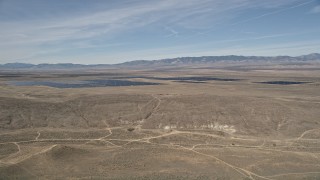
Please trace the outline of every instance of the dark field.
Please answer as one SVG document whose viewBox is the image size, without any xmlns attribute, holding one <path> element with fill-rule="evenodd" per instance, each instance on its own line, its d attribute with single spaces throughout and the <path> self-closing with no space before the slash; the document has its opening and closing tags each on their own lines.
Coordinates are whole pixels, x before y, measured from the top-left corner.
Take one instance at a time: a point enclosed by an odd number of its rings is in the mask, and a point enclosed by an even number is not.
<svg viewBox="0 0 320 180">
<path fill-rule="evenodd" d="M 117 86 L 132 86 L 151 85 L 160 85 L 157 83 L 143 82 L 139 82 L 123 80 L 115 80 L 109 79 L 111 80 L 93 80 L 77 82 L 66 82 L 64 83 L 60 82 L 40 81 L 12 81 L 8 83 L 13 85 L 20 86 L 46 86 L 58 88 L 81 88 L 98 87 Z"/>
<path fill-rule="evenodd" d="M 311 83 L 309 82 L 301 82 L 287 81 L 268 81 L 266 82 L 258 82 L 264 84 L 269 84 L 284 85 L 291 85 L 298 84 L 302 84 Z"/>
</svg>

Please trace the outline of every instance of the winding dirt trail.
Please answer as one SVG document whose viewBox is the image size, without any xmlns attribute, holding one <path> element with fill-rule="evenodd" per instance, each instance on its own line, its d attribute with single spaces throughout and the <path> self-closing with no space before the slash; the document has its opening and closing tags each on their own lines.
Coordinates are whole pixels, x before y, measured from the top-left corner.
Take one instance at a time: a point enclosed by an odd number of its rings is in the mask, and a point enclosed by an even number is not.
<svg viewBox="0 0 320 180">
<path fill-rule="evenodd" d="M 168 144 L 152 143 L 148 142 L 148 143 L 156 145 L 166 146 L 173 147 L 177 147 L 181 149 L 187 150 L 200 155 L 215 159 L 217 161 L 225 165 L 234 170 L 238 173 L 250 179 L 255 180 L 254 176 L 264 179 L 270 180 L 274 180 L 273 179 L 263 176 L 261 176 L 245 169 L 235 166 L 220 159 L 215 156 L 206 154 L 195 150 L 192 148 L 188 148 L 180 145 L 174 144 Z"/>
<path fill-rule="evenodd" d="M 18 150 L 17 154 L 18 153 L 22 152 L 21 151 L 20 145 L 16 142 L 13 142 L 13 144 L 15 144 L 17 146 Z"/>
<path fill-rule="evenodd" d="M 35 141 L 36 139 L 37 141 L 40 136 L 41 134 L 38 130 L 37 132 L 38 134 L 36 138 L 35 137 Z"/>
<path fill-rule="evenodd" d="M 278 177 L 287 175 L 291 175 L 291 173 L 281 174 L 270 176 L 262 176 L 241 167 L 236 166 L 225 161 L 213 155 L 201 152 L 197 149 L 202 146 L 218 146 L 230 148 L 251 148 L 256 150 L 269 151 L 273 151 L 285 153 L 296 153 L 302 155 L 313 155 L 311 156 L 319 158 L 315 153 L 305 152 L 286 151 L 279 149 L 272 149 L 264 147 L 266 142 L 263 140 L 262 144 L 255 146 L 234 145 L 216 144 L 209 143 L 205 144 L 194 144 L 191 148 L 176 144 L 168 143 L 163 143 L 165 144 L 151 142 L 151 140 L 170 136 L 179 134 L 181 135 L 186 134 L 204 136 L 218 138 L 225 138 L 234 139 L 231 137 L 223 137 L 213 134 L 200 132 L 180 131 L 176 130 L 158 135 L 141 138 L 130 139 L 126 139 L 108 138 L 113 134 L 112 129 L 123 129 L 126 127 L 111 127 L 106 123 L 105 123 L 108 134 L 104 136 L 97 138 L 61 139 L 56 138 L 52 139 L 39 139 L 41 132 L 37 131 L 38 135 L 35 139 L 31 140 L 12 142 L 5 142 L 0 144 L 7 144 L 11 143 L 16 145 L 18 149 L 17 153 L 12 154 L 5 158 L 1 159 L 0 163 L 4 165 L 11 165 L 19 163 L 25 160 L 35 156 L 49 151 L 56 146 L 60 142 L 73 142 L 71 141 L 84 142 L 86 143 L 94 141 L 102 141 L 107 143 L 111 145 L 111 148 L 124 148 L 128 145 L 135 142 L 139 142 L 146 143 L 159 146 L 164 146 L 186 150 L 190 152 L 195 153 L 199 155 L 211 158 L 219 162 L 232 169 L 243 176 L 250 179 L 263 179 L 270 180 L 275 177 Z M 37 152 L 24 154 L 17 156 L 17 154 L 22 153 L 19 143 L 35 143 L 37 142 L 51 142 L 56 144 L 44 148 Z M 110 141 L 123 141 L 127 143 L 120 145 L 116 145 Z M 299 136 L 300 140 L 306 134 L 315 130 L 314 129 L 306 131 Z M 161 101 L 159 100 L 157 107 L 159 107 Z M 319 173 L 317 172 L 305 172 L 308 173 Z M 239 138 L 242 140 L 246 140 L 245 138 Z M 159 130 L 153 130 L 159 133 Z M 252 141 L 252 139 L 247 139 L 247 140 Z"/>
<path fill-rule="evenodd" d="M 307 134 L 313 131 L 320 130 L 320 128 L 318 128 L 314 129 L 308 130 L 302 133 L 297 139 L 297 141 L 301 139 Z"/>
<path fill-rule="evenodd" d="M 304 131 L 301 135 L 292 141 L 290 145 L 291 146 L 298 141 L 301 141 L 299 140 L 303 139 L 304 136 L 309 133 L 313 131 L 320 130 L 320 128 L 315 128 L 317 129 L 312 129 Z"/>
<path fill-rule="evenodd" d="M 140 121 L 143 121 L 149 119 L 157 110 L 161 104 L 162 100 L 158 97 L 156 95 L 152 94 L 151 97 L 152 95 L 153 99 L 158 101 L 157 105 L 152 109 L 150 113 L 147 113 L 149 114 Z"/>
<path fill-rule="evenodd" d="M 56 146 L 58 145 L 56 144 L 45 148 L 44 148 L 41 150 L 35 153 L 20 155 L 22 156 L 12 157 L 14 158 L 9 157 L 2 159 L 2 163 L 10 165 L 18 164 L 19 163 L 35 156 L 46 152 L 50 150 Z M 20 147 L 19 148 L 20 150 Z M 3 161 L 4 160 L 6 161 Z"/>
</svg>

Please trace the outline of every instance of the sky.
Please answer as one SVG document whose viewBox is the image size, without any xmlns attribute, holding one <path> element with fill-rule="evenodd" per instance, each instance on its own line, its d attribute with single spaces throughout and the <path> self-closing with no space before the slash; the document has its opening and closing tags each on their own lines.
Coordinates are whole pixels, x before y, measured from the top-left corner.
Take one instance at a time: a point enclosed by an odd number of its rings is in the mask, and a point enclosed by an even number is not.
<svg viewBox="0 0 320 180">
<path fill-rule="evenodd" d="M 294 56 L 320 52 L 320 0 L 168 0 L 0 0 L 0 64 L 17 62 L 38 64 L 45 63 L 111 64 L 134 60 L 152 60 L 178 57 L 201 56 L 238 55 L 255 55 L 268 56 L 287 55 Z"/>
</svg>

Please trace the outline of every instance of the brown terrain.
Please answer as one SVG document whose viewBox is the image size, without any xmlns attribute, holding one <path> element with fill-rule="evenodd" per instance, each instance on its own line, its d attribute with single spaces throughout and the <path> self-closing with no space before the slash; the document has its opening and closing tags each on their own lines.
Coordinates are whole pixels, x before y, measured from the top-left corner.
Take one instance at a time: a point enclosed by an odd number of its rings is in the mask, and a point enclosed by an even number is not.
<svg viewBox="0 0 320 180">
<path fill-rule="evenodd" d="M 75 71 L 23 72 L 2 71 L 0 77 L 0 179 L 114 179 L 118 180 L 131 179 L 176 179 L 221 180 L 236 179 L 245 180 L 320 179 L 320 68 L 310 69 L 297 66 L 261 68 L 257 67 L 247 68 L 221 68 L 193 67 L 135 70 L 120 69 Z M 89 80 L 114 80 L 158 83 L 160 84 L 142 85 L 70 88 L 60 88 L 43 85 L 33 86 L 29 85 L 17 86 L 14 82 L 58 82 L 59 86 L 64 83 L 84 82 Z"/>
</svg>

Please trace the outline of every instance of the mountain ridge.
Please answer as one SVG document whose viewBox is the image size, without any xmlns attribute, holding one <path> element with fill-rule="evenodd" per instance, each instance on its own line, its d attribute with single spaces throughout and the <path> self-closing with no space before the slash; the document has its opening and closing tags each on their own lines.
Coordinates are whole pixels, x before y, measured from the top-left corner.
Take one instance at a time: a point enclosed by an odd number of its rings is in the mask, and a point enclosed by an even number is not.
<svg viewBox="0 0 320 180">
<path fill-rule="evenodd" d="M 48 63 L 35 64 L 27 63 L 18 63 L 20 62 L 12 63 L 0 64 L 0 69 L 59 69 L 82 68 L 104 68 L 108 67 L 139 66 L 152 66 L 156 65 L 160 66 L 173 65 L 178 65 L 203 64 L 207 64 L 219 62 L 302 62 L 309 61 L 320 60 L 320 53 L 312 53 L 312 54 L 297 56 L 245 56 L 237 55 L 215 56 L 210 56 L 188 57 L 183 57 L 169 58 L 157 60 L 134 60 L 116 64 L 87 64 L 61 63 L 52 64 Z"/>
</svg>

